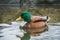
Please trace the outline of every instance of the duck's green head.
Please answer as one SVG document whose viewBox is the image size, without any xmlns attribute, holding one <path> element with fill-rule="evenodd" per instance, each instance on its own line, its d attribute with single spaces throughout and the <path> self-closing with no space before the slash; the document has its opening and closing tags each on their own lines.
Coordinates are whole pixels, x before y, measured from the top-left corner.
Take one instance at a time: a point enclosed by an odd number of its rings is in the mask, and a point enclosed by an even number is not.
<svg viewBox="0 0 60 40">
<path fill-rule="evenodd" d="M 16 19 L 17 20 L 21 20 L 22 19 L 28 23 L 30 22 L 31 18 L 31 16 L 29 12 L 25 11 L 23 12 L 22 12 L 20 16 L 22 16 Z"/>
</svg>

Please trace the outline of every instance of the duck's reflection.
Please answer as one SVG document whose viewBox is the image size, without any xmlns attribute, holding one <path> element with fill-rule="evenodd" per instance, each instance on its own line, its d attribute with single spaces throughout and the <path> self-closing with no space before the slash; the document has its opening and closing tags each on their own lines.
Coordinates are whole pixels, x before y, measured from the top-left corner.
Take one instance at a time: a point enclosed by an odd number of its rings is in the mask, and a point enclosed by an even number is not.
<svg viewBox="0 0 60 40">
<path fill-rule="evenodd" d="M 28 30 L 27 33 L 26 32 L 22 38 L 21 36 L 21 40 L 30 40 L 30 32 Z"/>
<path fill-rule="evenodd" d="M 48 26 L 46 24 L 44 27 L 40 28 L 31 29 L 21 28 L 22 29 L 28 33 L 25 33 L 23 37 L 22 36 L 21 40 L 29 40 L 30 38 L 30 36 L 40 36 L 40 34 L 46 31 L 48 31 Z"/>
<path fill-rule="evenodd" d="M 47 25 L 41 28 L 32 29 L 28 29 L 30 33 L 31 36 L 40 36 L 40 34 L 48 30 L 48 26 Z"/>
</svg>

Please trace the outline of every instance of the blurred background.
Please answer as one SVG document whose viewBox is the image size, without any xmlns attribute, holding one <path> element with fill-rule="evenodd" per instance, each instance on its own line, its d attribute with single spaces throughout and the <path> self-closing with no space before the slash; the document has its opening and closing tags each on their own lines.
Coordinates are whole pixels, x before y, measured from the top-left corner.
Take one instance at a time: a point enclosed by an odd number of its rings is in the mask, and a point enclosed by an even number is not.
<svg viewBox="0 0 60 40">
<path fill-rule="evenodd" d="M 54 22 L 52 23 L 59 22 L 60 22 L 60 0 L 0 0 L 0 23 L 10 23 L 11 21 L 15 21 L 15 19 L 19 16 L 22 11 L 28 11 L 33 15 L 47 16 L 49 16 L 51 18 L 49 22 Z"/>
<path fill-rule="evenodd" d="M 0 0 L 0 40 L 46 40 L 44 39 L 49 40 L 60 40 L 60 0 Z M 20 21 L 17 22 L 15 21 L 17 17 L 19 17 L 21 12 L 23 11 L 28 11 L 32 14 L 31 15 L 46 16 L 49 16 L 51 18 L 49 22 L 46 27 L 48 27 L 48 30 L 43 32 L 44 33 L 39 32 L 42 30 L 44 30 L 45 27 L 40 28 L 36 29 L 31 29 L 25 30 L 27 29 L 22 29 L 21 30 L 20 25 L 22 25 L 25 23 L 23 22 L 18 22 Z M 22 23 L 23 24 L 21 24 L 21 23 Z M 34 32 L 36 33 L 33 33 Z M 35 36 L 34 37 L 34 35 L 35 35 Z"/>
</svg>

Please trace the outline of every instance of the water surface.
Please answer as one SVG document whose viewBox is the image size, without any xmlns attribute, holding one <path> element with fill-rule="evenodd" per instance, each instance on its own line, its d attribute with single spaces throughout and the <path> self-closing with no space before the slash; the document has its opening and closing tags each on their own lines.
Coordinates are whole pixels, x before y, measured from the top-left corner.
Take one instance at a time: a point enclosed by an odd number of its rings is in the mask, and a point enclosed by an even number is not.
<svg viewBox="0 0 60 40">
<path fill-rule="evenodd" d="M 10 25 L 8 24 L 3 24 L 5 23 L 1 24 L 0 25 L 0 40 L 60 40 L 60 23 L 49 23 L 48 26 L 48 31 L 42 32 L 44 33 L 39 33 L 40 36 L 32 36 L 28 31 L 21 29 L 20 30 L 20 25 L 24 26 L 22 25 L 23 23 L 21 25 L 21 22 L 12 22 L 14 23 Z"/>
</svg>

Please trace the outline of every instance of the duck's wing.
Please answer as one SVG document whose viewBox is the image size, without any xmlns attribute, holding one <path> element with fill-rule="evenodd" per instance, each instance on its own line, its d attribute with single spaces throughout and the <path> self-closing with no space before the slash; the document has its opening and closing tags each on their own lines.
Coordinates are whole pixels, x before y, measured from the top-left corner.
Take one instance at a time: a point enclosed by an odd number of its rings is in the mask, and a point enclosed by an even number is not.
<svg viewBox="0 0 60 40">
<path fill-rule="evenodd" d="M 47 16 L 35 16 L 31 15 L 31 19 L 37 17 L 39 17 L 47 21 L 49 21 L 51 18 Z"/>
</svg>

